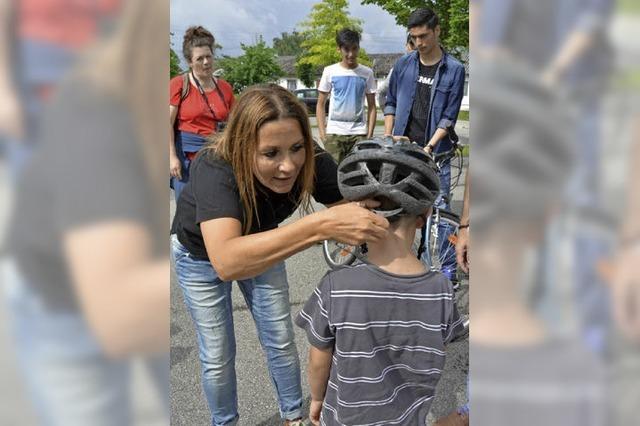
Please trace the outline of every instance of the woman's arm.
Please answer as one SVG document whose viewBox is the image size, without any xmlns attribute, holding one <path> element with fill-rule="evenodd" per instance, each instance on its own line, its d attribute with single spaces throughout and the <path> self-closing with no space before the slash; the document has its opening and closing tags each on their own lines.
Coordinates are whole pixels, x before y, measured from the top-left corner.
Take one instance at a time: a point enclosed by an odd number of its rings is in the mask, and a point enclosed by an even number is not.
<svg viewBox="0 0 640 426">
<path fill-rule="evenodd" d="M 376 241 L 385 236 L 388 220 L 352 203 L 348 203 L 310 214 L 295 222 L 268 231 L 242 236 L 240 221 L 234 218 L 220 218 L 202 222 L 200 225 L 209 258 L 220 278 L 225 281 L 244 279 L 257 276 L 275 264 L 309 247 L 319 240 L 332 239 L 353 245 L 358 245 L 368 241 Z"/>
<path fill-rule="evenodd" d="M 134 221 L 114 221 L 85 226 L 67 232 L 64 238 L 64 249 L 76 295 L 83 313 L 106 354 L 115 358 L 141 353 L 167 352 L 169 346 L 169 273 L 169 259 L 156 259 L 152 257 L 150 229 Z"/>
<path fill-rule="evenodd" d="M 177 177 L 178 179 L 182 179 L 181 174 L 181 164 L 177 155 L 175 145 L 175 141 L 174 126 L 178 111 L 178 107 L 173 105 L 169 105 L 170 119 L 170 128 L 169 132 L 170 136 L 169 156 L 170 162 L 170 176 Z"/>
</svg>

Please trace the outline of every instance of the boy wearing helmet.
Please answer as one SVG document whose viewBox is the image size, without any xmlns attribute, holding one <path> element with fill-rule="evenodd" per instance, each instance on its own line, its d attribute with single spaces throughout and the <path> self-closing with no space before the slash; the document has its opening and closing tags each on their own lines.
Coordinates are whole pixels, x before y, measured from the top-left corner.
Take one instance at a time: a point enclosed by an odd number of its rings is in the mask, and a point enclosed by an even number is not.
<svg viewBox="0 0 640 426">
<path fill-rule="evenodd" d="M 412 249 L 416 228 L 421 227 L 438 193 L 439 181 L 433 160 L 417 145 L 403 142 L 394 144 L 391 138 L 377 139 L 360 141 L 339 166 L 338 177 L 341 194 L 348 200 L 356 201 L 374 198 L 382 203 L 376 212 L 386 217 L 391 224 L 385 239 L 369 244 L 367 261 L 326 274 L 294 321 L 305 330 L 310 344 L 308 375 L 311 392 L 310 420 L 314 424 L 334 425 L 371 423 L 405 425 L 424 424 L 445 362 L 445 345 L 464 332 L 464 321 L 458 314 L 450 281 L 441 273 L 429 271 L 416 257 Z"/>
</svg>

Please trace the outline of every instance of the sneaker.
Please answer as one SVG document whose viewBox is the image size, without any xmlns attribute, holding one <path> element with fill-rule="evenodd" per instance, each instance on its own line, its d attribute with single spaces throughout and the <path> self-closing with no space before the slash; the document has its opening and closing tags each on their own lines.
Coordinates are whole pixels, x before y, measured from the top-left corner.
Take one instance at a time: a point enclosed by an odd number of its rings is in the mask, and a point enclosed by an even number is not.
<svg viewBox="0 0 640 426">
<path fill-rule="evenodd" d="M 305 426 L 305 423 L 303 419 L 296 419 L 294 420 L 286 420 L 284 424 L 286 426 Z"/>
</svg>

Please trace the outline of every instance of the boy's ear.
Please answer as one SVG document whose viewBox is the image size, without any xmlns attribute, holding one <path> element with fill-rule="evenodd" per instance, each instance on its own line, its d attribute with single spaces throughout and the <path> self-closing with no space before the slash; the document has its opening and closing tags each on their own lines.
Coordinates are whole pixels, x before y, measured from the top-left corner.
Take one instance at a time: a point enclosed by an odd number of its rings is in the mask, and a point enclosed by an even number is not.
<svg viewBox="0 0 640 426">
<path fill-rule="evenodd" d="M 417 228 L 421 228 L 425 226 L 426 225 L 427 217 L 431 215 L 432 211 L 432 207 L 430 207 L 424 214 L 420 215 L 416 218 L 416 226 Z"/>
</svg>

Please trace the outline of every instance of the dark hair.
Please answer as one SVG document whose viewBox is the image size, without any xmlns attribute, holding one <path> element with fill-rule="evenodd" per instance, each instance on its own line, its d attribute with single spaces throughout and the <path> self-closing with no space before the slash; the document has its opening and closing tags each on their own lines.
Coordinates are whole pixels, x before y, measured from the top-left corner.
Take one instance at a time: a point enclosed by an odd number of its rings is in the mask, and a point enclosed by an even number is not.
<svg viewBox="0 0 640 426">
<path fill-rule="evenodd" d="M 349 28 L 344 28 L 337 32 L 336 37 L 336 43 L 339 48 L 345 47 L 358 46 L 359 48 L 360 38 L 360 33 L 356 31 Z"/>
<path fill-rule="evenodd" d="M 210 47 L 212 54 L 214 50 L 215 39 L 211 32 L 201 26 L 191 26 L 186 31 L 183 40 L 183 48 L 182 53 L 187 62 L 191 62 L 192 58 L 192 49 L 196 47 L 203 47 L 207 46 Z"/>
<path fill-rule="evenodd" d="M 422 26 L 426 25 L 428 29 L 434 30 L 439 23 L 439 18 L 432 9 L 426 8 L 420 8 L 412 12 L 408 19 L 407 27 L 410 29 L 415 27 Z"/>
</svg>

